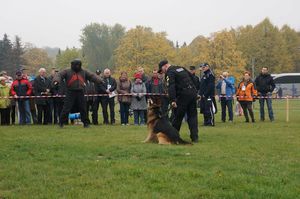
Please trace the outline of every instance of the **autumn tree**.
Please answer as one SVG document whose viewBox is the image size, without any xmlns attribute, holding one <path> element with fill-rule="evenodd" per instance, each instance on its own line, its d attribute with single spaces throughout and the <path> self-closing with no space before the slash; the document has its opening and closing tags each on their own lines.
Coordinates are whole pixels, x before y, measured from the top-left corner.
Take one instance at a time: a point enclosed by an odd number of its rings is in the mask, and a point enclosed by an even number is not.
<svg viewBox="0 0 300 199">
<path fill-rule="evenodd" d="M 185 42 L 180 48 L 176 48 L 176 53 L 175 62 L 174 64 L 186 67 L 187 68 L 192 64 L 193 54 L 191 49 Z"/>
<path fill-rule="evenodd" d="M 242 56 L 242 52 L 237 49 L 237 46 L 234 37 L 232 33 L 226 30 L 213 34 L 211 41 L 210 48 L 211 48 L 210 53 L 210 63 L 211 65 L 214 69 L 217 74 L 219 74 L 223 72 L 224 71 L 228 71 L 234 76 L 238 78 L 245 69 L 246 61 Z"/>
<path fill-rule="evenodd" d="M 203 36 L 198 36 L 190 43 L 189 47 L 192 55 L 191 65 L 199 66 L 201 63 L 206 62 L 211 62 L 210 51 L 211 51 L 210 40 L 207 38 Z"/>
<path fill-rule="evenodd" d="M 41 67 L 48 69 L 50 69 L 53 64 L 48 56 L 47 52 L 43 49 L 35 47 L 30 48 L 26 49 L 23 57 L 25 61 L 26 70 L 27 68 L 31 74 L 32 72 L 33 74 L 37 73 L 38 69 Z"/>
<path fill-rule="evenodd" d="M 253 63 L 255 67 L 254 69 L 256 74 L 260 73 L 261 68 L 265 66 L 269 68 L 272 73 L 278 73 L 294 71 L 293 70 L 292 56 L 288 53 L 286 41 L 285 41 L 278 28 L 272 24 L 268 18 L 267 18 L 254 27 L 248 26 L 244 28 L 242 27 L 238 30 L 236 34 L 237 38 L 238 49 L 243 52 L 243 53 L 246 58 L 247 65 L 246 69 L 251 69 Z"/>
<path fill-rule="evenodd" d="M 280 31 L 282 36 L 285 41 L 288 53 L 291 57 L 292 58 L 293 70 L 295 72 L 300 72 L 300 35 L 295 30 L 291 29 L 288 25 L 284 25 L 281 29 Z"/>
<path fill-rule="evenodd" d="M 167 59 L 171 62 L 174 61 L 176 55 L 175 50 L 170 41 L 166 37 L 166 33 L 162 32 L 158 33 L 153 32 L 151 28 L 139 26 L 128 31 L 125 35 L 121 41 L 119 46 L 115 52 L 115 57 L 117 69 L 119 71 L 123 70 L 128 71 L 133 74 L 136 69 L 138 65 L 144 67 L 146 72 L 152 72 L 153 68 L 157 68 L 159 61 L 163 59 Z"/>
</svg>

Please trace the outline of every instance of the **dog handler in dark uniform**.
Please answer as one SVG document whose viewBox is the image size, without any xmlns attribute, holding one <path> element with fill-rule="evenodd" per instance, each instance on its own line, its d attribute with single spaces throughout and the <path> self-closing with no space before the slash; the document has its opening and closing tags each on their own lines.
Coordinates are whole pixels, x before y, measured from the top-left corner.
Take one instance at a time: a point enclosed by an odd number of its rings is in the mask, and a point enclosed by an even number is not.
<svg viewBox="0 0 300 199">
<path fill-rule="evenodd" d="M 180 131 L 181 124 L 184 117 L 185 113 L 187 113 L 188 119 L 188 123 L 190 131 L 190 137 L 193 142 L 198 142 L 198 133 L 197 110 L 197 91 L 191 74 L 188 70 L 183 67 L 170 65 L 167 60 L 164 60 L 159 63 L 159 73 L 165 73 L 165 78 L 167 86 L 168 91 L 169 99 L 174 110 L 174 118 L 172 122 L 173 127 L 179 131 Z"/>
<path fill-rule="evenodd" d="M 88 121 L 87 119 L 86 100 L 84 96 L 86 84 L 87 80 L 98 83 L 103 86 L 103 81 L 97 75 L 90 72 L 82 69 L 82 63 L 80 59 L 76 59 L 71 62 L 71 68 L 62 71 L 55 76 L 53 80 L 54 85 L 58 85 L 64 79 L 66 83 L 66 95 L 62 111 L 60 117 L 60 127 L 63 127 L 64 123 L 68 120 L 68 115 L 74 106 L 78 108 L 80 112 L 81 120 L 83 123 L 85 128 L 89 127 Z"/>
</svg>

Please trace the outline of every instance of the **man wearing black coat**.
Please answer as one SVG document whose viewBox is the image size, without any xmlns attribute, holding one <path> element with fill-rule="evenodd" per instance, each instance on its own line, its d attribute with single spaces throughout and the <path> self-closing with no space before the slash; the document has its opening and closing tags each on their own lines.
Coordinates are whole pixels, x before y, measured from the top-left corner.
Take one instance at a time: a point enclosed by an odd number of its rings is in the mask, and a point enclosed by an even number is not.
<svg viewBox="0 0 300 199">
<path fill-rule="evenodd" d="M 101 104 L 103 115 L 104 120 L 103 123 L 105 124 L 109 124 L 108 115 L 108 107 L 109 105 L 110 113 L 110 123 L 113 124 L 115 123 L 115 109 L 114 111 L 115 103 L 115 97 L 106 96 L 102 96 L 104 97 L 101 97 Z M 104 90 L 103 94 L 113 94 L 115 91 L 117 87 L 117 83 L 115 79 L 112 77 L 111 76 L 111 72 L 109 69 L 105 69 L 103 73 L 103 85 L 105 88 L 105 92 Z"/>
<path fill-rule="evenodd" d="M 46 77 L 46 72 L 45 68 L 40 68 L 39 71 L 39 75 L 34 81 L 34 88 L 33 86 L 35 96 L 42 96 L 35 99 L 36 106 L 37 104 L 38 115 L 38 119 L 37 123 L 39 124 L 43 124 L 45 125 L 49 123 L 50 111 L 50 107 L 49 98 L 46 97 L 49 95 L 50 95 L 51 81 Z"/>
<path fill-rule="evenodd" d="M 201 97 L 200 104 L 200 110 L 204 117 L 204 126 L 213 126 L 215 125 L 214 114 L 216 113 L 215 92 L 215 77 L 213 73 L 210 68 L 210 67 L 208 63 L 204 63 L 200 65 L 200 66 L 203 72 L 203 75 L 201 79 L 200 85 L 200 89 L 199 93 Z"/>
<path fill-rule="evenodd" d="M 268 110 L 269 116 L 270 121 L 274 121 L 274 116 L 272 106 L 272 93 L 275 88 L 275 84 L 273 79 L 271 75 L 268 73 L 268 69 L 267 67 L 263 67 L 261 71 L 261 74 L 255 79 L 255 83 L 257 88 L 259 97 L 262 97 L 259 99 L 260 107 L 260 120 L 263 121 L 265 120 L 264 106 L 264 102 L 266 101 Z"/>
</svg>

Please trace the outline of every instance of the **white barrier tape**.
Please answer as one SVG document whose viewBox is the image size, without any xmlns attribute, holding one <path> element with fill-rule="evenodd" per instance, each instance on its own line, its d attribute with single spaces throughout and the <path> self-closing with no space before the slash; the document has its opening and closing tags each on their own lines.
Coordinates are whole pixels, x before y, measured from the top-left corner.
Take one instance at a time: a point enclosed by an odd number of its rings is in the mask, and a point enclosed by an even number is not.
<svg viewBox="0 0 300 199">
<path fill-rule="evenodd" d="M 63 98 L 67 96 L 65 95 L 43 95 L 41 96 L 20 96 L 14 97 L 16 96 L 11 96 L 1 97 L 0 95 L 0 99 L 27 99 L 38 98 Z M 128 94 L 117 94 L 114 96 L 136 96 L 140 95 L 153 96 L 169 96 L 166 94 L 148 93 L 130 93 Z M 86 94 L 83 96 L 88 97 L 94 97 L 109 96 L 109 94 Z"/>
<path fill-rule="evenodd" d="M 268 96 L 250 96 L 252 97 L 246 96 L 230 96 L 221 95 L 217 96 L 220 98 L 233 99 L 238 99 L 236 98 L 245 99 L 249 98 L 256 99 L 288 99 L 286 98 L 293 99 L 300 99 L 300 96 L 290 96 L 280 97 L 274 96 L 276 97 L 270 96 L 272 97 Z"/>
<path fill-rule="evenodd" d="M 250 97 L 246 96 L 228 96 L 220 95 L 215 97 L 230 99 L 238 99 L 236 98 L 244 99 L 248 98 L 261 99 L 288 99 L 286 98 L 293 99 L 300 99 L 300 96 L 292 96 L 278 97 L 260 96 L 255 96 Z M 20 96 L 16 97 L 12 96 L 6 97 L 0 97 L 0 99 L 21 99 L 44 98 L 63 98 L 67 96 L 65 95 L 44 95 L 40 96 Z M 130 93 L 126 94 L 117 94 L 114 96 L 135 96 L 139 95 L 154 96 L 168 96 L 168 94 L 147 93 L 138 93 L 132 94 L 134 93 Z M 86 94 L 83 96 L 88 97 L 94 97 L 109 96 L 109 94 Z"/>
</svg>

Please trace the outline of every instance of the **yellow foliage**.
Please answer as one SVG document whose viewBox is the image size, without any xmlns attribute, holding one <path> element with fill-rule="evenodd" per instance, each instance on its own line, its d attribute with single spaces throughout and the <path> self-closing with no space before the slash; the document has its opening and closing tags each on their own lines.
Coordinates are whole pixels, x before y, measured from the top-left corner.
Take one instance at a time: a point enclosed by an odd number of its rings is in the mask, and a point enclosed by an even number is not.
<svg viewBox="0 0 300 199">
<path fill-rule="evenodd" d="M 137 27 L 128 31 L 125 35 L 121 41 L 119 46 L 115 52 L 116 68 L 116 72 L 126 71 L 130 74 L 133 74 L 139 66 L 143 67 L 146 73 L 150 73 L 153 69 L 158 67 L 158 63 L 163 59 L 167 59 L 171 61 L 175 59 L 175 52 L 173 47 L 170 42 L 166 38 L 166 33 L 154 33 L 151 28 L 137 26 Z"/>
</svg>

